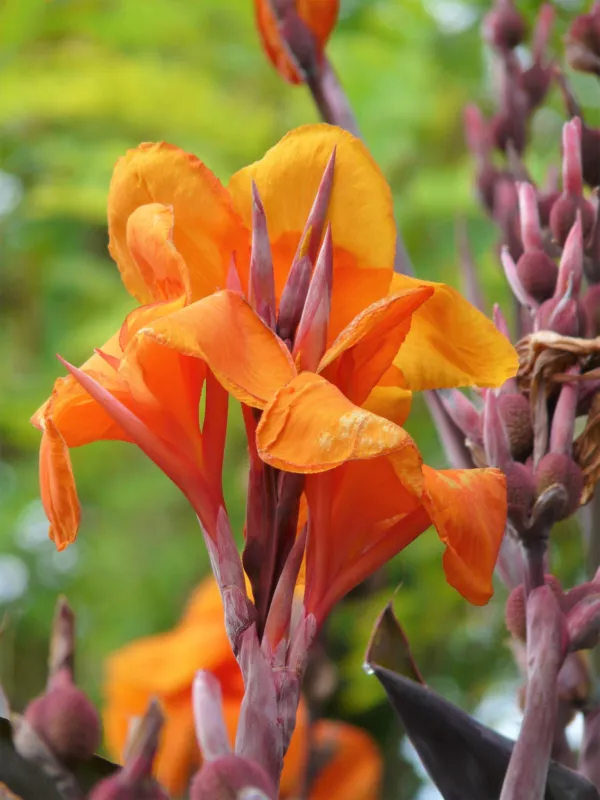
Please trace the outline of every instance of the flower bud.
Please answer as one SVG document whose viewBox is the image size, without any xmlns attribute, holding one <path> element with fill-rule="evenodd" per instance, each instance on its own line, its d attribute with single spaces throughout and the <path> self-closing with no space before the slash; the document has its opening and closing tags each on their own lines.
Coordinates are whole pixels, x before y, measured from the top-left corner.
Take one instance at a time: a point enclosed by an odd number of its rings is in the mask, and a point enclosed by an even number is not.
<svg viewBox="0 0 600 800">
<path fill-rule="evenodd" d="M 513 49 L 519 45 L 524 39 L 526 32 L 525 22 L 510 0 L 499 0 L 495 5 L 494 9 L 487 14 L 483 22 L 483 36 L 493 46 L 502 51 Z"/>
<path fill-rule="evenodd" d="M 541 226 L 545 228 L 549 227 L 551 211 L 555 203 L 561 196 L 561 192 L 557 190 L 551 189 L 551 190 L 538 194 L 538 209 Z"/>
<path fill-rule="evenodd" d="M 533 448 L 533 430 L 529 402 L 525 396 L 517 393 L 501 394 L 498 399 L 500 412 L 508 434 L 512 458 L 523 463 L 531 453 Z"/>
<path fill-rule="evenodd" d="M 596 5 L 589 14 L 581 15 L 575 18 L 565 38 L 566 44 L 566 58 L 572 69 L 600 75 L 600 10 Z"/>
<path fill-rule="evenodd" d="M 511 635 L 520 641 L 526 642 L 526 601 L 524 587 L 522 584 L 515 587 L 508 596 L 505 608 L 505 621 L 507 629 Z M 546 574 L 544 578 L 545 584 L 550 587 L 560 605 L 562 595 L 562 589 L 560 583 L 557 578 L 550 574 Z"/>
<path fill-rule="evenodd" d="M 526 130 L 525 119 L 523 114 L 507 112 L 500 112 L 493 117 L 490 122 L 490 129 L 493 142 L 496 148 L 502 152 L 507 153 L 510 142 L 517 153 L 521 154 L 525 148 L 526 140 Z"/>
<path fill-rule="evenodd" d="M 526 529 L 533 506 L 536 494 L 536 486 L 533 474 L 529 467 L 514 461 L 505 468 L 508 510 L 507 515 L 519 532 Z"/>
<path fill-rule="evenodd" d="M 557 519 L 565 519 L 575 512 L 579 506 L 584 484 L 584 480 L 580 467 L 567 455 L 563 453 L 548 453 L 540 460 L 535 474 L 537 489 L 539 495 L 554 485 L 562 486 L 566 493 L 566 499 Z"/>
<path fill-rule="evenodd" d="M 275 800 L 277 792 L 271 780 L 261 766 L 254 761 L 234 755 L 227 755 L 210 762 L 205 763 L 193 778 L 190 790 L 190 800 L 238 800 L 240 792 L 244 790 L 255 789 L 262 793 L 267 800 Z"/>
<path fill-rule="evenodd" d="M 97 711 L 89 699 L 73 682 L 68 670 L 64 667 L 52 679 L 47 693 L 36 698 L 28 705 L 24 713 L 26 720 L 58 759 L 66 764 L 82 762 L 91 758 L 99 746 L 101 738 L 100 723 Z"/>
<path fill-rule="evenodd" d="M 549 224 L 553 236 L 560 246 L 564 246 L 569 233 L 575 223 L 578 211 L 581 211 L 584 240 L 588 237 L 591 232 L 594 222 L 594 210 L 590 203 L 582 197 L 563 192 L 553 205 L 550 214 Z"/>
<path fill-rule="evenodd" d="M 558 269 L 554 261 L 542 250 L 524 252 L 517 264 L 517 274 L 525 290 L 536 300 L 541 303 L 553 295 L 555 288 Z"/>
<path fill-rule="evenodd" d="M 553 297 L 541 304 L 535 316 L 536 330 L 550 330 L 565 336 L 578 336 L 585 326 L 587 321 L 583 310 L 578 300 L 567 297 Z"/>
</svg>

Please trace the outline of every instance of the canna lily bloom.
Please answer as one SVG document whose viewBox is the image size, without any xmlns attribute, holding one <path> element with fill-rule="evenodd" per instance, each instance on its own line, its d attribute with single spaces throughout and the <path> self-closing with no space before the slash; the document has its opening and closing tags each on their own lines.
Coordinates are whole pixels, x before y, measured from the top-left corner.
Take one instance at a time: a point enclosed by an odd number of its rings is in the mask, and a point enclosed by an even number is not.
<svg viewBox="0 0 600 800">
<path fill-rule="evenodd" d="M 401 426 L 409 412 L 411 391 L 464 385 L 499 386 L 517 370 L 516 351 L 485 317 L 448 286 L 392 274 L 395 236 L 390 190 L 363 145 L 349 134 L 327 125 L 301 127 L 287 136 L 259 162 L 238 172 L 228 187 L 245 227 L 253 229 L 251 252 L 238 251 L 239 289 L 217 292 L 153 322 L 137 334 L 205 362 L 224 388 L 244 405 L 260 410 L 259 424 L 249 425 L 252 447 L 263 462 L 280 471 L 304 474 L 308 513 L 304 608 L 321 622 L 337 600 L 433 524 L 446 547 L 444 564 L 447 580 L 474 604 L 486 603 L 492 593 L 491 577 L 504 529 L 506 506 L 504 477 L 496 470 L 435 470 L 423 465 L 415 443 Z"/>
<path fill-rule="evenodd" d="M 286 39 L 290 35 L 298 38 L 303 51 L 315 51 L 318 59 L 322 59 L 324 48 L 335 25 L 339 9 L 339 0 L 254 0 L 256 21 L 263 47 L 269 59 L 285 80 L 296 85 L 304 81 L 296 58 L 292 53 Z"/>
<path fill-rule="evenodd" d="M 139 309 L 123 340 L 121 357 L 105 359 L 126 387 L 152 384 L 156 401 L 139 408 L 128 393 L 90 369 L 70 371 L 93 399 L 81 392 L 106 427 L 109 417 L 180 485 L 203 520 L 214 517 L 214 490 L 196 496 L 208 471 L 195 451 L 184 461 L 181 431 L 192 431 L 186 446 L 210 443 L 217 453 L 210 464 L 219 481 L 224 430 L 221 404 L 216 414 L 207 406 L 203 431 L 189 416 L 199 394 L 186 390 L 186 381 L 205 375 L 259 415 L 246 414 L 252 454 L 275 469 L 304 475 L 309 524 L 306 551 L 305 609 L 322 621 L 335 601 L 433 524 L 446 547 L 444 566 L 448 581 L 473 603 L 486 603 L 492 593 L 491 576 L 504 528 L 506 505 L 504 479 L 497 470 L 437 471 L 423 466 L 416 445 L 401 426 L 410 410 L 411 391 L 464 385 L 499 386 L 517 371 L 516 351 L 491 323 L 448 286 L 394 275 L 395 230 L 391 192 L 362 142 L 336 127 L 315 124 L 291 132 L 260 161 L 234 174 L 226 191 L 194 157 L 164 145 L 143 145 L 120 161 L 109 199 L 112 252 L 120 266 L 127 286 L 145 304 L 161 289 L 159 303 Z M 168 237 L 128 236 L 131 227 L 152 205 L 161 204 L 173 218 Z M 162 359 L 177 356 L 187 376 L 173 392 Z M 163 300 L 177 285 L 175 263 L 191 288 L 176 300 Z M 67 446 L 66 425 L 56 425 L 52 399 L 41 416 L 48 431 L 51 416 Z M 172 413 L 170 402 L 190 402 L 187 415 Z M 77 403 L 68 405 L 74 427 L 80 417 Z M 105 433 L 86 425 L 87 440 Z M 142 258 L 135 258 L 138 243 L 145 247 Z M 60 497 L 58 479 L 49 483 Z"/>
<path fill-rule="evenodd" d="M 198 669 L 210 670 L 220 683 L 222 692 L 224 716 L 231 741 L 234 741 L 244 689 L 243 679 L 226 634 L 221 596 L 216 582 L 210 577 L 197 587 L 180 622 L 172 631 L 135 641 L 109 657 L 106 668 L 104 726 L 107 748 L 112 757 L 121 763 L 132 722 L 144 713 L 151 698 L 157 697 L 165 715 L 165 722 L 155 763 L 155 774 L 161 784 L 175 797 L 183 796 L 193 773 L 200 767 L 200 756 L 195 734 L 192 705 L 192 686 Z M 296 727 L 285 759 L 281 785 L 282 797 L 299 794 L 307 761 L 308 734 L 306 711 L 302 703 L 299 708 Z"/>
</svg>

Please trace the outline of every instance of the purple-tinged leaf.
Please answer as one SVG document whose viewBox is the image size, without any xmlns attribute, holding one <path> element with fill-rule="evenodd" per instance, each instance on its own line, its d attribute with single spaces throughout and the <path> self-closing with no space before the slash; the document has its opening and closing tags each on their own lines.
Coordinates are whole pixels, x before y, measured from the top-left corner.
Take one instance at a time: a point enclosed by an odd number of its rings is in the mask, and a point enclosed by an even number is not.
<svg viewBox="0 0 600 800">
<path fill-rule="evenodd" d="M 385 608 L 376 621 L 367 650 L 365 660 L 366 665 L 375 664 L 394 672 L 410 678 L 415 681 L 424 685 L 424 681 L 413 658 L 407 637 L 393 611 L 391 601 Z"/>
</svg>

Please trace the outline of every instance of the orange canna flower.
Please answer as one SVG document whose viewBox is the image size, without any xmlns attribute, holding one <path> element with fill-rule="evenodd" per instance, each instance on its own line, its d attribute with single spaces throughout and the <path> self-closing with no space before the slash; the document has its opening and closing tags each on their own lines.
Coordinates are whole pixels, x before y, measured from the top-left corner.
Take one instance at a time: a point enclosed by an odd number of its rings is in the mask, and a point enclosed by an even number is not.
<svg viewBox="0 0 600 800">
<path fill-rule="evenodd" d="M 243 679 L 226 634 L 223 617 L 223 607 L 217 583 L 210 577 L 197 587 L 180 622 L 172 631 L 135 641 L 109 657 L 106 668 L 104 726 L 107 748 L 113 758 L 122 762 L 129 731 L 133 720 L 144 713 L 151 698 L 158 698 L 166 718 L 160 745 L 155 762 L 155 774 L 162 785 L 175 797 L 183 796 L 191 776 L 200 767 L 200 756 L 195 734 L 192 706 L 192 685 L 196 672 L 201 669 L 208 670 L 219 680 L 222 692 L 224 715 L 230 738 L 234 742 L 244 689 Z M 299 791 L 306 767 L 308 739 L 308 722 L 305 708 L 302 703 L 299 708 L 296 727 L 285 759 L 281 785 L 282 796 L 292 796 Z"/>
<path fill-rule="evenodd" d="M 72 501 L 63 483 L 67 447 L 102 437 L 134 440 L 183 490 L 209 531 L 219 505 L 224 413 L 216 382 L 260 416 L 245 415 L 256 455 L 275 469 L 304 474 L 309 524 L 306 560 L 305 608 L 321 622 L 337 599 L 433 524 L 447 547 L 443 562 L 448 581 L 473 603 L 485 603 L 491 595 L 491 577 L 505 522 L 505 480 L 496 470 L 436 471 L 423 466 L 415 444 L 403 428 L 413 390 L 469 385 L 497 386 L 516 373 L 517 355 L 508 341 L 454 290 L 441 284 L 394 275 L 395 227 L 390 189 L 361 141 L 329 125 L 312 125 L 291 132 L 260 161 L 233 175 L 227 191 L 195 158 L 166 145 L 142 145 L 119 162 L 109 197 L 110 246 L 127 286 L 145 306 L 133 314 L 118 339 L 119 352 L 107 349 L 101 369 L 89 362 L 80 371 L 70 368 L 85 392 L 67 378 L 35 419 L 44 429 L 42 481 L 46 486 L 44 503 L 55 528 L 74 525 L 74 513 L 58 520 L 58 511 Z M 207 410 L 201 431 L 194 416 L 203 382 L 207 387 Z M 159 211 L 169 224 L 149 225 Z M 211 387 L 217 402 L 210 408 Z"/>
<path fill-rule="evenodd" d="M 339 10 L 339 0 L 254 0 L 257 25 L 264 49 L 269 59 L 285 80 L 296 85 L 304 81 L 296 59 L 290 50 L 285 37 L 291 34 L 299 37 L 303 50 L 316 51 L 317 60 L 322 58 L 324 48 L 335 25 Z"/>
</svg>

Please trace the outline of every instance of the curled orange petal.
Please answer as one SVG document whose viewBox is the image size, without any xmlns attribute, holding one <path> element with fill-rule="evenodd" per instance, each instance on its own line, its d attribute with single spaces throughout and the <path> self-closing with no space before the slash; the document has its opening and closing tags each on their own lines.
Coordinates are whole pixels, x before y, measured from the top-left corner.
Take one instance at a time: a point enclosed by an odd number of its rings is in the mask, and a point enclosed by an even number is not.
<svg viewBox="0 0 600 800">
<path fill-rule="evenodd" d="M 140 275 L 153 297 L 157 301 L 165 301 L 183 296 L 189 301 L 191 295 L 190 278 L 186 264 L 173 243 L 174 217 L 173 208 L 157 203 L 152 203 L 137 207 L 127 220 L 126 239 L 130 254 L 138 269 Z"/>
<path fill-rule="evenodd" d="M 407 388 L 413 391 L 464 386 L 496 387 L 517 373 L 518 361 L 516 351 L 504 335 L 497 330 L 493 323 L 461 296 L 455 289 L 440 283 L 419 280 L 395 273 L 389 290 L 393 292 L 418 286 L 426 286 L 434 288 L 433 296 L 413 315 L 410 330 L 393 363 L 404 373 Z"/>
<path fill-rule="evenodd" d="M 277 20 L 273 10 L 273 0 L 255 0 L 256 21 L 263 46 L 268 57 L 284 79 L 292 83 L 302 83 L 302 78 L 286 45 L 282 39 Z M 308 34 L 313 36 L 317 54 L 321 53 L 335 25 L 339 9 L 339 0 L 295 0 L 293 12 L 293 23 L 297 16 L 308 30 Z"/>
<path fill-rule="evenodd" d="M 323 378 L 313 373 L 304 372 L 276 392 L 271 402 L 266 406 L 257 429 L 257 446 L 261 458 L 271 466 L 293 472 L 316 473 L 329 470 L 351 460 L 366 459 L 406 449 L 415 453 L 415 464 L 419 463 L 413 441 L 402 428 L 353 404 L 333 385 Z"/>
<path fill-rule="evenodd" d="M 318 371 L 334 384 L 354 403 L 362 405 L 374 387 L 389 368 L 401 344 L 409 332 L 413 313 L 432 296 L 434 290 L 429 287 L 420 287 L 381 299 L 364 310 L 342 331 L 321 359 Z"/>
<path fill-rule="evenodd" d="M 130 217 L 141 205 L 158 204 L 170 208 L 173 220 L 172 243 L 185 264 L 189 274 L 189 285 L 193 299 L 203 297 L 224 285 L 231 254 L 239 245 L 242 234 L 238 217 L 233 207 L 228 193 L 211 171 L 196 157 L 166 143 L 145 143 L 130 151 L 117 162 L 111 182 L 108 201 L 109 249 L 121 272 L 123 281 L 128 291 L 142 304 L 164 299 L 162 290 L 157 290 L 148 279 L 148 270 L 152 271 L 156 268 L 148 260 L 142 271 L 129 249 L 127 230 Z M 164 278 L 164 268 L 161 263 L 159 272 Z"/>
<path fill-rule="evenodd" d="M 214 294 L 161 319 L 149 327 L 142 330 L 140 335 L 151 337 L 159 343 L 175 350 L 182 354 L 204 360 L 222 385 L 241 402 L 260 409 L 270 400 L 276 390 L 289 381 L 296 374 L 289 351 L 281 341 L 264 323 L 237 292 L 223 291 Z"/>
<path fill-rule="evenodd" d="M 448 582 L 474 605 L 485 605 L 493 595 L 492 577 L 504 533 L 507 507 L 505 477 L 498 469 L 446 470 L 438 471 L 423 465 L 425 484 L 424 503 L 442 541 L 446 546 L 444 557 L 444 568 Z"/>
<path fill-rule="evenodd" d="M 49 536 L 59 551 L 64 549 L 75 540 L 80 522 L 81 511 L 75 484 L 68 448 L 64 440 L 51 418 L 47 416 L 43 423 L 43 432 L 40 453 L 40 485 L 42 502 L 50 525 Z"/>
</svg>

